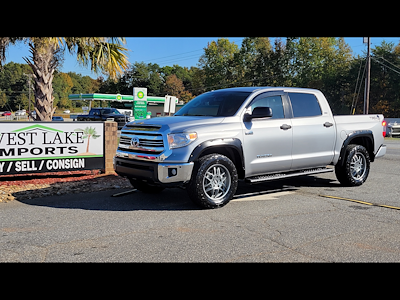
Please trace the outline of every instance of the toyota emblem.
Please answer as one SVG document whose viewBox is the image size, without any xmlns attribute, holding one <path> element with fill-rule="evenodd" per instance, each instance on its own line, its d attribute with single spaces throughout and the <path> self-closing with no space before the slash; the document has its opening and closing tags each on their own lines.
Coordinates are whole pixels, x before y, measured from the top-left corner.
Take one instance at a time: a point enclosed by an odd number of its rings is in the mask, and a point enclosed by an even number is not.
<svg viewBox="0 0 400 300">
<path fill-rule="evenodd" d="M 139 139 L 138 137 L 134 137 L 130 140 L 132 141 L 130 142 L 132 147 L 137 148 L 139 145 Z"/>
</svg>

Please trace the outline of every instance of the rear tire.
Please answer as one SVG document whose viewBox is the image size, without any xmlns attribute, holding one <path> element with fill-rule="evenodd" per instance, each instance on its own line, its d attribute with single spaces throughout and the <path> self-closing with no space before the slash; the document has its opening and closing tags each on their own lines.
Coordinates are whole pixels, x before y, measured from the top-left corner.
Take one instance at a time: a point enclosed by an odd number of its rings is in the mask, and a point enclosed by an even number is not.
<svg viewBox="0 0 400 300">
<path fill-rule="evenodd" d="M 238 181 L 238 176 L 236 168 L 232 161 L 224 155 L 214 153 L 201 157 L 194 167 L 191 180 L 187 187 L 188 195 L 195 204 L 203 208 L 212 209 L 222 207 L 228 203 L 233 197 L 236 192 Z"/>
<path fill-rule="evenodd" d="M 347 186 L 360 186 L 365 182 L 368 177 L 370 169 L 370 159 L 369 154 L 367 150 L 364 146 L 352 144 L 347 146 L 344 159 L 343 165 L 342 167 L 339 161 L 335 168 L 335 173 L 338 180 L 342 185 Z"/>
</svg>

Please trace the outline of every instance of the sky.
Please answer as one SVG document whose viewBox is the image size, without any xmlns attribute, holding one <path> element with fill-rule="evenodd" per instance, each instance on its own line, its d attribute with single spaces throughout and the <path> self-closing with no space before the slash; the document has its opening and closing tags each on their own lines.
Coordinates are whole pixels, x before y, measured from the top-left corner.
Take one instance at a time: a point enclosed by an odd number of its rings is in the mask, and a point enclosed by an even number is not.
<svg viewBox="0 0 400 300">
<path fill-rule="evenodd" d="M 129 49 L 128 55 L 131 63 L 137 62 L 156 63 L 161 66 L 172 65 L 176 64 L 185 67 L 197 66 L 199 59 L 208 43 L 219 38 L 217 37 L 181 37 L 177 38 L 167 37 L 160 38 L 154 37 L 140 37 L 142 38 L 127 37 L 125 47 Z M 81 67 L 77 62 L 75 56 L 71 55 L 66 51 L 65 56 L 65 60 L 61 69 L 62 72 L 74 72 L 90 76 L 97 79 L 98 75 L 90 71 L 90 68 Z M 8 48 L 6 64 L 11 61 L 18 63 L 25 63 L 22 57 L 30 55 L 27 44 L 19 43 Z M 353 51 L 353 55 L 363 55 L 363 51 L 366 52 L 367 48 L 366 44 L 363 44 L 363 37 L 346 37 L 345 40 L 349 45 Z M 371 37 L 371 49 L 380 44 L 384 40 L 387 42 L 393 42 L 396 46 L 400 41 L 400 37 Z M 240 47 L 243 37 L 228 37 L 229 40 L 236 43 Z M 275 38 L 270 38 L 272 43 Z"/>
</svg>

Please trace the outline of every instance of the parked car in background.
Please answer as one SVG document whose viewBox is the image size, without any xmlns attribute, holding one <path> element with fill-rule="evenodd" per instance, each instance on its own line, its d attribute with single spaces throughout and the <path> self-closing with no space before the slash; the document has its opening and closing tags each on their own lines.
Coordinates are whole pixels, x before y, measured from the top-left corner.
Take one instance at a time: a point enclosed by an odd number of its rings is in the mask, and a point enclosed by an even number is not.
<svg viewBox="0 0 400 300">
<path fill-rule="evenodd" d="M 92 108 L 89 113 L 90 114 L 82 114 L 77 116 L 77 121 L 107 121 L 107 119 L 112 119 L 116 122 L 118 123 L 118 130 L 119 130 L 129 121 L 129 117 L 125 115 L 120 113 L 117 109 L 113 108 L 105 108 L 99 107 L 97 108 Z"/>
<path fill-rule="evenodd" d="M 15 116 L 21 116 L 26 115 L 26 110 L 18 110 L 15 112 Z"/>
<path fill-rule="evenodd" d="M 63 117 L 59 116 L 53 116 L 52 119 L 52 121 L 64 121 Z"/>
<path fill-rule="evenodd" d="M 400 137 L 400 124 L 395 121 L 396 122 L 390 123 L 389 123 L 387 127 L 388 127 L 388 136 L 391 137 Z"/>
<path fill-rule="evenodd" d="M 63 113 L 68 114 L 70 114 L 70 110 L 68 109 L 66 110 L 64 110 Z"/>
<path fill-rule="evenodd" d="M 4 116 L 11 116 L 11 112 L 10 111 L 6 111 L 1 115 Z"/>
</svg>

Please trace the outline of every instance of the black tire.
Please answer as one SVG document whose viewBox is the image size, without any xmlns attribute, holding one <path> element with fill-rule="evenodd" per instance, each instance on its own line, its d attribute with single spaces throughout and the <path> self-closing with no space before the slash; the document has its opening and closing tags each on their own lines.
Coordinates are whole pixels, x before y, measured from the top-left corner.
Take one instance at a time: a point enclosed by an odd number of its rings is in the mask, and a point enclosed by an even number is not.
<svg viewBox="0 0 400 300">
<path fill-rule="evenodd" d="M 365 182 L 368 177 L 370 169 L 370 159 L 368 151 L 365 147 L 360 145 L 349 144 L 346 149 L 343 166 L 340 166 L 340 161 L 335 167 L 335 173 L 338 180 L 342 185 L 347 186 L 360 186 Z"/>
<path fill-rule="evenodd" d="M 232 161 L 224 155 L 214 153 L 201 157 L 194 167 L 191 180 L 187 187 L 187 191 L 190 198 L 195 204 L 203 208 L 212 209 L 222 207 L 228 203 L 233 197 L 236 192 L 238 181 L 238 176 L 236 168 Z"/>
<path fill-rule="evenodd" d="M 154 185 L 151 185 L 146 182 L 140 180 L 136 180 L 131 178 L 129 178 L 129 180 L 133 187 L 142 192 L 152 194 L 156 194 L 161 192 L 166 188 L 158 186 Z"/>
</svg>

